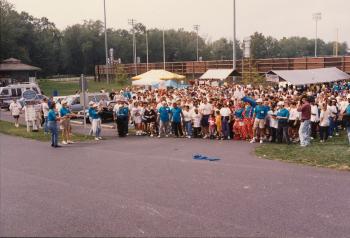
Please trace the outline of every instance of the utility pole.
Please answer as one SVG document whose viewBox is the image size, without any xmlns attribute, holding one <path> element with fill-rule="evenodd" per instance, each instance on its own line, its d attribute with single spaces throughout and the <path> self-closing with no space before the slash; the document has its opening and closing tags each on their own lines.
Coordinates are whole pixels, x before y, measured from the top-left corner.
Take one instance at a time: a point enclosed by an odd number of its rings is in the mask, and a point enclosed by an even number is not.
<svg viewBox="0 0 350 238">
<path fill-rule="evenodd" d="M 148 33 L 147 28 L 145 32 L 146 38 L 146 68 L 148 72 L 149 69 L 149 54 L 148 39 Z"/>
<path fill-rule="evenodd" d="M 313 15 L 313 19 L 315 22 L 315 57 L 317 57 L 317 48 L 318 32 L 318 20 L 319 22 L 322 18 L 322 13 L 318 12 L 319 13 L 314 13 Z"/>
<path fill-rule="evenodd" d="M 135 75 L 137 75 L 137 49 L 136 45 L 135 28 L 136 20 L 134 19 L 129 19 L 128 22 L 128 24 L 132 26 L 133 42 L 133 59 L 135 71 Z"/>
<path fill-rule="evenodd" d="M 105 0 L 104 1 L 104 22 L 105 38 L 105 50 L 106 66 L 106 73 L 107 71 L 106 76 L 107 84 L 109 84 L 109 74 L 108 53 L 107 36 L 106 18 L 106 7 Z"/>
<path fill-rule="evenodd" d="M 165 71 L 166 65 L 166 61 L 165 46 L 165 36 L 164 27 L 163 30 L 163 67 Z"/>
<path fill-rule="evenodd" d="M 198 62 L 199 60 L 199 31 L 200 25 L 197 24 L 193 26 L 195 31 L 196 31 L 197 36 L 196 43 L 196 58 Z"/>
<path fill-rule="evenodd" d="M 236 68 L 236 0 L 233 0 L 233 53 L 232 51 L 233 55 L 233 70 L 237 69 Z"/>
</svg>

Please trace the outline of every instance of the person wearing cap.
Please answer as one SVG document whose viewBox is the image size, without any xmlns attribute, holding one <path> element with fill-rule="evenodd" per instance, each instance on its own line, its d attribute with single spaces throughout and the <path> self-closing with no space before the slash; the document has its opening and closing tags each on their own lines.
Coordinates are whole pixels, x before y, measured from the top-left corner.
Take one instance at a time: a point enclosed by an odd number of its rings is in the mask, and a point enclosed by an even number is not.
<svg viewBox="0 0 350 238">
<path fill-rule="evenodd" d="M 266 107 L 263 105 L 262 104 L 263 102 L 261 98 L 260 98 L 256 100 L 257 106 L 255 107 L 253 116 L 254 120 L 253 128 L 254 136 L 250 143 L 254 143 L 258 140 L 260 139 L 260 143 L 263 143 L 264 133 L 265 126 L 267 114 L 267 107 Z"/>
<path fill-rule="evenodd" d="M 60 110 L 59 109 L 59 113 L 61 120 L 60 120 L 62 128 L 62 144 L 65 145 L 73 143 L 74 142 L 70 140 L 70 122 L 71 112 L 67 106 L 67 101 L 63 100 L 61 104 L 62 106 Z"/>
<path fill-rule="evenodd" d="M 169 135 L 169 127 L 170 115 L 171 111 L 166 102 L 164 101 L 163 101 L 161 106 L 158 111 L 159 130 L 159 132 L 158 138 L 160 138 L 164 132 L 167 138 Z"/>
<path fill-rule="evenodd" d="M 277 139 L 279 143 L 283 143 L 283 139 L 288 143 L 286 144 L 290 144 L 290 140 L 288 132 L 288 125 L 289 111 L 285 108 L 285 104 L 283 101 L 279 101 L 277 105 L 278 106 L 278 110 L 276 116 L 276 120 L 277 118 L 278 122 Z"/>
<path fill-rule="evenodd" d="M 128 126 L 129 118 L 130 114 L 128 104 L 126 101 L 122 101 L 120 106 L 116 112 L 115 116 L 116 118 L 118 134 L 119 134 L 119 137 L 123 137 L 127 136 L 128 132 Z"/>
<path fill-rule="evenodd" d="M 92 132 L 95 136 L 95 140 L 98 141 L 98 140 L 102 140 L 102 137 L 100 136 L 101 132 L 101 118 L 97 109 L 99 105 L 96 103 L 89 103 L 90 106 L 88 110 L 88 113 L 91 120 L 91 126 Z"/>
<path fill-rule="evenodd" d="M 302 147 L 305 147 L 309 145 L 310 143 L 310 135 L 311 127 L 310 123 L 311 115 L 311 107 L 307 97 L 305 96 L 303 96 L 297 107 L 299 112 L 301 112 L 301 122 L 299 130 L 299 134 L 300 144 Z"/>
</svg>

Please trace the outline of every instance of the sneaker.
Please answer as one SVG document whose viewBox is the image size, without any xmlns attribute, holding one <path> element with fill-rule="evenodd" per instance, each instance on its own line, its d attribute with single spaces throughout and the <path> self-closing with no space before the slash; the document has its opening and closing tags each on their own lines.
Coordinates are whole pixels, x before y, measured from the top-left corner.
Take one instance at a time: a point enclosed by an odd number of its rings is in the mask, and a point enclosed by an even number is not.
<svg viewBox="0 0 350 238">
<path fill-rule="evenodd" d="M 153 137 L 155 135 L 151 134 L 150 137 Z"/>
<path fill-rule="evenodd" d="M 256 141 L 256 139 L 254 138 L 249 142 L 251 143 L 255 143 Z"/>
<path fill-rule="evenodd" d="M 169 135 L 166 135 L 166 137 L 169 137 Z"/>
<path fill-rule="evenodd" d="M 58 148 L 63 147 L 60 145 L 56 145 L 53 147 Z"/>
<path fill-rule="evenodd" d="M 263 140 L 260 140 L 260 144 L 263 144 Z"/>
<path fill-rule="evenodd" d="M 98 137 L 98 139 L 103 140 L 103 138 L 102 137 Z"/>
<path fill-rule="evenodd" d="M 68 144 L 74 144 L 76 142 L 71 141 L 67 141 Z"/>
<path fill-rule="evenodd" d="M 191 139 L 191 136 L 187 136 L 188 139 Z"/>
<path fill-rule="evenodd" d="M 65 141 L 62 141 L 63 146 L 64 145 L 66 145 L 69 144 Z"/>
<path fill-rule="evenodd" d="M 161 138 L 160 134 L 158 137 L 159 138 Z"/>
<path fill-rule="evenodd" d="M 334 134 L 337 136 L 339 136 L 339 133 Z"/>
<path fill-rule="evenodd" d="M 95 141 L 99 141 L 100 139 L 96 137 L 95 136 Z"/>
<path fill-rule="evenodd" d="M 209 137 L 206 135 L 202 138 L 205 139 Z"/>
</svg>

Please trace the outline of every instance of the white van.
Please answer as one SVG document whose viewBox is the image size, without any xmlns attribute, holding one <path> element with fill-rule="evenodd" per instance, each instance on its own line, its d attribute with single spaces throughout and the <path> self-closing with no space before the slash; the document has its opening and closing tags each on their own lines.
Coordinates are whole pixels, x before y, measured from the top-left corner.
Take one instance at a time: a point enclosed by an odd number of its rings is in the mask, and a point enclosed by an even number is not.
<svg viewBox="0 0 350 238">
<path fill-rule="evenodd" d="M 28 90 L 32 90 L 36 92 L 36 93 L 40 95 L 41 91 L 38 85 L 34 83 L 22 83 L 20 84 L 16 84 L 8 85 L 4 87 L 0 87 L 0 107 L 3 108 L 8 108 L 10 103 L 14 99 L 19 99 L 21 98 L 24 91 Z"/>
</svg>

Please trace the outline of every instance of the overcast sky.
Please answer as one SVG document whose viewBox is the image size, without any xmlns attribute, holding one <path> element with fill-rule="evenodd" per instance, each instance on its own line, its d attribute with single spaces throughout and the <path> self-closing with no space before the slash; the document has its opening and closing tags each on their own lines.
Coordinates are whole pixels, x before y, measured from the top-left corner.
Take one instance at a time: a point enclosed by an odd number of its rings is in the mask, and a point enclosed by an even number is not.
<svg viewBox="0 0 350 238">
<path fill-rule="evenodd" d="M 237 38 L 240 40 L 256 31 L 279 38 L 293 36 L 305 36 L 314 39 L 315 31 L 315 24 L 311 17 L 314 12 L 322 12 L 322 19 L 319 23 L 319 37 L 327 41 L 334 41 L 336 37 L 336 29 L 339 28 L 339 41 L 347 41 L 350 45 L 350 0 L 236 0 L 237 10 Z M 208 39 L 215 40 L 221 37 L 232 38 L 232 0 L 106 0 L 107 10 L 107 27 L 128 29 L 127 19 L 133 18 L 151 28 L 183 28 L 187 30 L 192 30 L 194 24 L 200 24 L 200 35 Z M 25 11 L 37 17 L 46 16 L 50 21 L 54 22 L 59 29 L 63 29 L 67 26 L 77 23 L 82 23 L 84 19 L 103 20 L 103 0 L 7 0 L 13 3 L 18 11 Z"/>
</svg>

